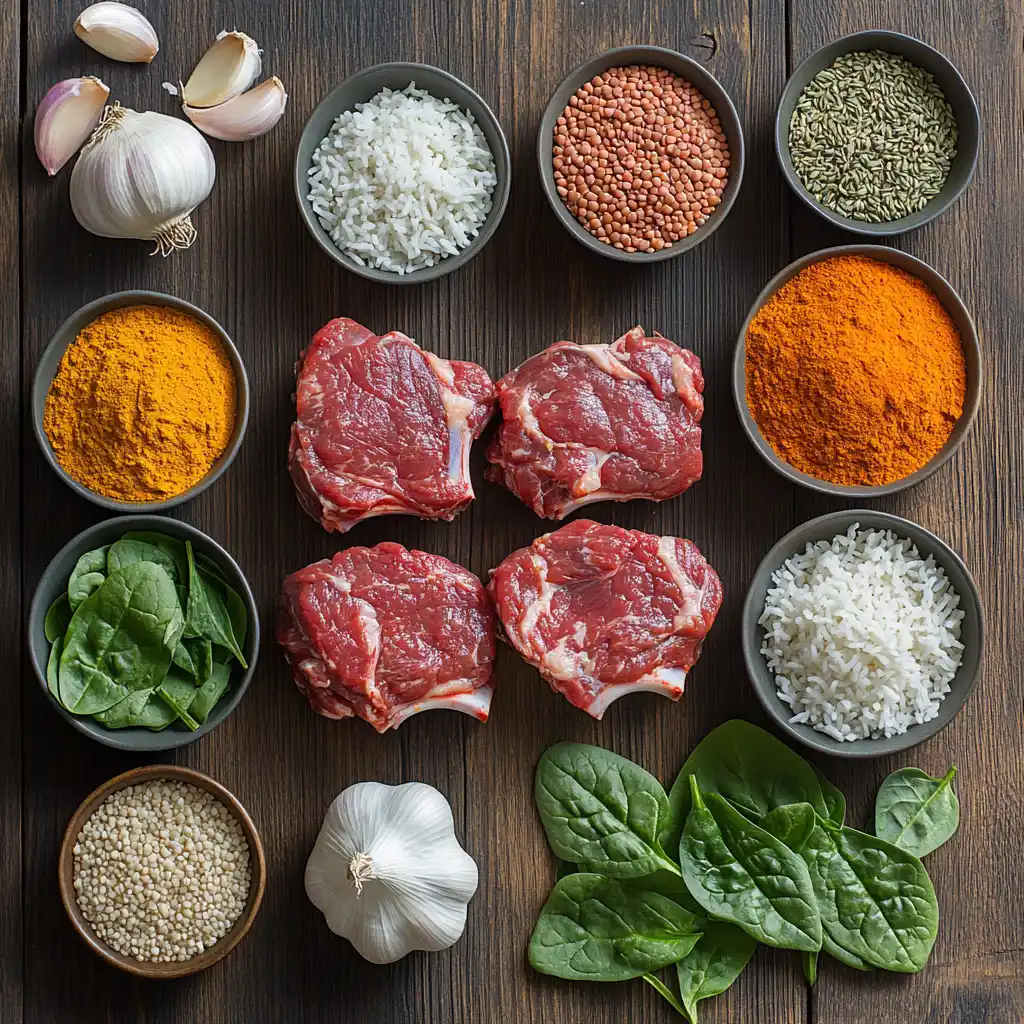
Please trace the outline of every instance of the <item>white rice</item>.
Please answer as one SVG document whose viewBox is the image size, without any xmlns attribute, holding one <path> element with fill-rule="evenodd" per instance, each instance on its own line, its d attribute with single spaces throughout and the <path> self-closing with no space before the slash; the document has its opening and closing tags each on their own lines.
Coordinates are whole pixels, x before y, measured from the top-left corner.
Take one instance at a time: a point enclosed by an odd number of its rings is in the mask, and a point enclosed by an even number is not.
<svg viewBox="0 0 1024 1024">
<path fill-rule="evenodd" d="M 794 710 L 790 722 L 805 723 L 837 740 L 890 737 L 936 717 L 962 656 L 960 598 L 932 556 L 922 560 L 915 545 L 889 531 L 860 530 L 856 523 L 843 536 L 809 545 L 774 573 L 760 622 L 766 633 L 761 649 L 775 678 L 779 697 Z"/>
<path fill-rule="evenodd" d="M 385 89 L 369 101 L 341 114 L 313 155 L 308 199 L 323 228 L 339 248 L 358 264 L 404 274 L 432 266 L 469 245 L 486 220 L 497 178 L 493 156 L 475 119 L 449 100 L 439 99 L 411 84 L 402 91 Z"/>
</svg>

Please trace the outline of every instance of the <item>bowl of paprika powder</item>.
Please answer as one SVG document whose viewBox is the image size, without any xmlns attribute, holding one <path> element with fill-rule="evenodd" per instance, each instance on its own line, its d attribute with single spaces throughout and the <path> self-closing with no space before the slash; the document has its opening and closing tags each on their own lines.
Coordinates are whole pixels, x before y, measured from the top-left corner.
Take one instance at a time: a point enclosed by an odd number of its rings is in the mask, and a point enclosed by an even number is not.
<svg viewBox="0 0 1024 1024">
<path fill-rule="evenodd" d="M 208 313 L 175 296 L 149 291 L 126 291 L 109 295 L 82 307 L 61 325 L 41 356 L 33 382 L 32 401 L 33 427 L 43 455 L 57 474 L 78 494 L 103 508 L 126 512 L 165 510 L 190 500 L 212 485 L 227 470 L 242 442 L 248 419 L 249 385 L 243 361 L 225 330 Z"/>
<path fill-rule="evenodd" d="M 884 246 L 854 244 L 822 250 L 797 259 L 769 281 L 755 301 L 741 329 L 733 362 L 733 393 L 742 426 L 759 453 L 783 477 L 818 492 L 845 498 L 879 497 L 915 486 L 943 467 L 965 440 L 978 410 L 982 380 L 980 345 L 973 321 L 958 293 L 937 271 L 909 254 Z"/>
</svg>

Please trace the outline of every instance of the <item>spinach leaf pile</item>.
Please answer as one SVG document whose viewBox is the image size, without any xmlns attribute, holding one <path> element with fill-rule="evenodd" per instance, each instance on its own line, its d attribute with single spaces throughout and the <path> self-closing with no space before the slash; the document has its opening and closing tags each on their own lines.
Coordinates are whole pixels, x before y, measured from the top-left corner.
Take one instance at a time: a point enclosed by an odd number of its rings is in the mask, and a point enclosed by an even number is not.
<svg viewBox="0 0 1024 1024">
<path fill-rule="evenodd" d="M 116 542 L 85 553 L 78 559 L 65 592 L 51 605 L 44 622 L 45 637 L 52 645 L 47 667 L 47 683 L 51 694 L 69 713 L 91 717 L 109 729 L 137 727 L 158 731 L 177 723 L 193 732 L 200 727 L 229 688 L 233 664 L 247 667 L 243 649 L 248 624 L 246 606 L 214 561 L 193 552 L 191 543 L 157 532 L 129 532 Z"/>
<path fill-rule="evenodd" d="M 819 770 L 764 730 L 739 719 L 716 728 L 689 755 L 668 795 L 656 778 L 632 761 L 597 746 L 560 743 L 543 753 L 535 775 L 535 799 L 548 842 L 560 861 L 559 877 L 539 917 L 529 944 L 529 961 L 539 972 L 567 979 L 612 982 L 642 977 L 692 1024 L 697 1024 L 699 1002 L 724 992 L 738 978 L 760 943 L 799 951 L 808 983 L 815 984 L 821 951 L 854 969 L 917 972 L 926 964 L 937 934 L 938 908 L 932 883 L 920 859 L 951 837 L 959 822 L 959 807 L 951 785 L 955 770 L 938 780 L 913 767 L 894 772 L 880 787 L 875 810 L 875 836 L 846 825 L 846 798 Z M 655 972 L 674 964 L 679 996 Z"/>
</svg>

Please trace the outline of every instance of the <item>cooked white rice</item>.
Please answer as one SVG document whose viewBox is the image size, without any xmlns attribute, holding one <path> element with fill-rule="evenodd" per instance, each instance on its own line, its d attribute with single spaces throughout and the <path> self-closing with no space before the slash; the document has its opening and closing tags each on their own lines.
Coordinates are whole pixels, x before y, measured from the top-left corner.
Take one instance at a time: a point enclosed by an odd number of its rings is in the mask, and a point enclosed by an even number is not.
<svg viewBox="0 0 1024 1024">
<path fill-rule="evenodd" d="M 468 246 L 485 222 L 497 180 L 493 156 L 475 119 L 448 99 L 438 99 L 411 83 L 402 91 L 385 89 L 369 101 L 341 114 L 313 155 L 308 199 L 323 228 L 339 248 L 358 264 L 405 274 L 430 266 Z"/>
<path fill-rule="evenodd" d="M 808 545 L 804 553 L 791 556 L 774 575 L 759 622 L 766 631 L 761 651 L 775 677 L 779 697 L 794 710 L 790 722 L 805 723 L 837 740 L 889 737 L 934 718 L 960 663 L 962 652 L 960 598 L 932 556 L 922 560 L 915 545 L 889 531 L 860 530 L 856 523 L 842 536 Z"/>
</svg>

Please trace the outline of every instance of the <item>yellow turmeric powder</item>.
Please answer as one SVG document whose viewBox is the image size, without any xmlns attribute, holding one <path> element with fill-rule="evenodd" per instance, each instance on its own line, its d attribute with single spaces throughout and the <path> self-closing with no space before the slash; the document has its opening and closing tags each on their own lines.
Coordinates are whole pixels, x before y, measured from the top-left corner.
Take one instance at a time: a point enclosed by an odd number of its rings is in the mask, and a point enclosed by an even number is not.
<svg viewBox="0 0 1024 1024">
<path fill-rule="evenodd" d="M 859 256 L 841 256 L 811 264 L 780 288 L 755 315 L 746 334 L 746 402 L 764 438 L 784 461 L 810 476 L 842 485 L 881 485 L 900 480 L 926 465 L 943 448 L 964 408 L 966 366 L 960 337 L 951 316 L 931 289 L 917 277 L 885 262 Z"/>
<path fill-rule="evenodd" d="M 236 385 L 233 367 L 216 333 L 193 317 L 176 309 L 144 305 L 111 310 L 90 323 L 66 349 L 50 387 L 44 413 L 44 429 L 60 466 L 80 484 L 108 498 L 130 502 L 161 501 L 178 495 L 198 483 L 225 449 L 235 424 Z"/>
</svg>

